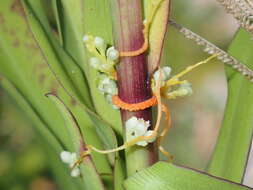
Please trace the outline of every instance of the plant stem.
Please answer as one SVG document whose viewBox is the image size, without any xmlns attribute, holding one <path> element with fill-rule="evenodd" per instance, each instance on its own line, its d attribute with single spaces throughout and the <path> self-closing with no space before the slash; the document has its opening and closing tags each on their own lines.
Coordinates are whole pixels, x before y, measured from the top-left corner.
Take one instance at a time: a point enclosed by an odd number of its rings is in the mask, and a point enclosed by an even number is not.
<svg viewBox="0 0 253 190">
<path fill-rule="evenodd" d="M 114 35 L 114 40 L 116 48 L 120 51 L 131 51 L 139 49 L 142 45 L 144 41 L 142 30 L 143 28 L 142 8 L 141 1 L 131 0 L 111 0 Z M 133 57 L 124 57 L 120 59 L 120 62 L 117 68 L 117 73 L 119 92 L 119 97 L 124 101 L 128 103 L 138 103 L 151 98 L 152 95 L 148 73 L 146 54 L 145 53 L 141 55 Z M 157 150 L 154 144 L 151 144 L 146 147 L 135 146 L 127 149 L 126 152 L 127 171 L 128 175 L 131 175 L 138 171 L 151 165 L 157 161 L 158 157 Z M 121 110 L 121 115 L 123 126 L 124 126 L 126 120 L 133 116 L 152 122 L 152 109 L 150 108 L 145 110 L 134 112 Z"/>
</svg>

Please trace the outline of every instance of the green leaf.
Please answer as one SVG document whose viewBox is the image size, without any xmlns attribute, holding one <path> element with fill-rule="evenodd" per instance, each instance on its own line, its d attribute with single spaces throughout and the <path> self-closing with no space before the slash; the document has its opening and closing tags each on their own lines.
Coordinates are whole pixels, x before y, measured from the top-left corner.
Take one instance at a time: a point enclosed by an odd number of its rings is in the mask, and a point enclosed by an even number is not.
<svg viewBox="0 0 253 190">
<path fill-rule="evenodd" d="M 65 125 L 68 131 L 68 133 L 72 141 L 73 148 L 70 150 L 78 153 L 84 148 L 81 147 L 85 146 L 84 140 L 82 136 L 80 128 L 73 114 L 69 109 L 62 101 L 60 98 L 55 95 L 50 93 L 45 95 L 54 103 L 61 114 L 63 119 L 65 123 Z"/>
<path fill-rule="evenodd" d="M 91 109 L 93 108 L 91 101 L 88 87 L 86 83 L 86 79 L 81 69 L 67 54 L 60 45 L 53 35 L 49 23 L 47 19 L 41 3 L 38 1 L 27 0 L 23 0 L 27 18 L 33 34 L 36 39 L 46 58 L 50 66 L 53 71 L 64 85 L 66 89 L 76 95 L 87 106 Z"/>
<path fill-rule="evenodd" d="M 24 1 L 26 6 L 28 19 L 32 29 L 39 44 L 46 56 L 48 60 L 49 65 L 57 78 L 60 82 L 67 93 L 73 97 L 73 95 L 76 95 L 75 91 L 72 86 L 69 82 L 69 78 L 67 78 L 63 70 L 59 67 L 63 62 L 63 65 L 73 65 L 76 63 L 70 62 L 65 62 L 70 60 L 67 56 L 62 50 L 58 50 L 62 48 L 55 45 L 51 45 L 57 43 L 52 39 L 52 35 L 50 38 L 48 29 L 43 29 L 40 21 L 34 17 L 36 15 L 29 6 L 30 4 Z M 111 125 L 106 124 L 94 113 L 85 106 L 83 104 L 82 108 L 87 112 L 91 119 L 94 123 L 96 127 L 96 130 L 100 138 L 104 144 L 106 149 L 110 149 L 115 148 L 117 142 L 114 133 L 111 128 Z M 109 117 L 110 112 L 106 110 L 113 109 L 108 107 L 102 112 L 109 114 L 106 121 L 110 121 L 111 116 Z M 62 62 L 58 61 L 57 58 L 57 52 L 61 54 L 59 57 L 63 58 Z M 43 20 L 43 13 L 37 13 L 37 15 L 41 15 L 41 20 Z M 110 157 L 112 163 L 115 157 Z M 34 6 L 39 7 L 39 4 L 32 4 Z M 74 98 L 79 102 L 78 96 Z M 83 116 L 76 115 L 78 119 Z M 78 78 L 80 75 L 75 76 Z M 56 52 L 57 51 L 55 55 L 54 48 Z M 103 109 L 102 105 L 100 108 Z M 48 32 L 43 32 L 47 30 Z M 111 156 L 113 155 L 115 154 L 111 154 Z M 49 42 L 52 41 L 52 43 Z"/>
<path fill-rule="evenodd" d="M 124 190 L 123 183 L 125 179 L 126 173 L 126 168 L 123 167 L 125 167 L 124 164 L 123 160 L 118 156 L 116 158 L 114 170 L 114 189 L 117 190 Z"/>
<path fill-rule="evenodd" d="M 83 42 L 82 43 L 82 38 L 84 34 L 83 23 L 83 0 L 72 0 L 71 2 L 66 0 L 60 0 L 60 3 L 62 7 L 62 16 L 60 19 L 61 23 L 62 23 L 61 27 L 63 38 L 63 46 L 74 59 L 79 63 L 80 67 L 82 67 L 86 64 L 85 62 L 86 60 Z M 84 72 L 85 70 L 87 77 L 88 75 L 88 70 L 84 68 Z"/>
<path fill-rule="evenodd" d="M 248 158 L 248 155 L 251 143 L 253 131 L 253 125 L 252 127 L 253 119 L 253 84 L 240 74 L 228 67 L 226 67 L 228 84 L 228 96 L 224 118 L 214 153 L 208 170 L 211 174 L 231 180 L 235 182 L 241 182 L 243 178 Z M 236 58 L 246 64 L 249 68 L 253 69 L 253 45 L 250 34 L 241 29 L 237 34 L 228 51 Z"/>
<path fill-rule="evenodd" d="M 40 8 L 39 4 L 30 4 L 25 1 L 27 12 L 28 19 L 32 29 L 39 44 L 41 48 L 45 54 L 49 62 L 48 63 L 58 80 L 61 84 L 61 88 L 63 88 L 65 92 L 60 96 L 66 96 L 66 95 L 70 96 L 71 101 L 78 101 L 78 106 L 72 106 L 72 109 L 78 120 L 81 120 L 84 116 L 84 112 L 79 108 L 81 108 L 90 116 L 89 120 L 86 114 L 86 118 L 85 116 L 86 121 L 82 120 L 83 121 L 82 125 L 91 125 L 89 121 L 91 120 L 95 125 L 97 133 L 104 145 L 104 148 L 109 149 L 115 148 L 117 145 L 117 141 L 115 135 L 110 126 L 103 121 L 91 110 L 86 105 L 80 104 L 80 101 L 76 95 L 76 94 L 72 87 L 69 83 L 69 79 L 64 75 L 64 71 L 58 66 L 63 65 L 75 65 L 75 63 L 67 61 L 71 61 L 67 55 L 60 47 L 52 44 L 56 44 L 49 32 L 47 28 L 43 30 L 42 25 L 40 21 L 33 16 L 37 15 L 29 7 L 29 5 L 33 5 L 33 7 Z M 87 127 L 85 127 L 84 134 L 85 137 L 90 135 L 87 130 Z M 97 142 L 94 142 L 97 137 L 93 137 L 91 144 L 96 146 Z M 114 154 L 109 154 L 111 155 L 110 159 L 111 163 L 114 163 Z M 43 13 L 37 13 L 43 21 Z M 57 60 L 57 56 L 58 52 L 62 60 Z M 80 78 L 80 75 L 77 75 L 76 78 Z M 73 109 L 77 109 L 80 111 L 74 111 Z M 56 54 L 53 54 L 55 48 Z M 79 70 L 75 69 L 75 72 Z M 103 155 L 99 157 L 104 157 Z M 77 72 L 74 75 L 78 74 Z"/>
<path fill-rule="evenodd" d="M 61 21 L 60 16 L 61 18 L 61 13 L 62 7 L 60 5 L 59 0 L 52 0 L 51 3 L 52 3 L 52 7 L 54 15 L 55 20 L 57 25 L 57 32 L 59 37 L 59 41 L 61 45 L 63 44 L 63 40 L 61 28 Z M 46 1 L 45 3 L 47 3 Z"/>
<path fill-rule="evenodd" d="M 74 189 L 78 190 L 80 189 L 84 189 L 83 184 L 81 179 L 77 179 L 73 180 L 74 179 L 70 177 L 70 173 L 69 169 L 59 158 L 59 154 L 55 156 L 55 152 L 50 149 L 50 146 L 46 146 L 44 149 L 48 156 L 48 162 L 52 170 L 52 172 L 54 175 L 55 180 L 60 190 L 67 190 Z"/>
<path fill-rule="evenodd" d="M 78 57 L 76 57 L 79 63 L 82 63 L 82 66 L 85 71 L 87 76 L 94 105 L 98 114 L 105 120 L 112 125 L 113 129 L 119 134 L 122 134 L 122 129 L 119 111 L 112 109 L 112 106 L 106 102 L 104 95 L 99 92 L 97 88 L 97 80 L 100 74 L 89 66 L 88 62 L 90 55 L 84 46 L 82 40 L 83 34 L 88 34 L 101 37 L 105 40 L 106 43 L 111 45 L 113 44 L 112 37 L 112 25 L 109 4 L 109 0 L 82 0 L 82 10 L 78 9 L 80 18 L 83 18 L 82 23 L 82 30 L 77 30 L 74 26 L 66 31 L 63 35 L 66 38 L 73 36 L 66 32 L 69 31 L 75 31 L 75 39 L 69 39 L 70 43 L 71 41 L 73 45 L 69 45 L 69 50 L 74 45 L 73 42 L 76 42 L 76 46 L 76 51 L 82 51 L 83 55 Z M 73 8 L 75 8 L 71 1 L 62 0 L 64 6 L 66 11 L 66 17 L 68 17 L 68 20 L 72 21 L 76 19 L 72 13 Z M 83 49 L 77 49 L 82 45 Z M 81 23 L 77 23 L 78 26 Z M 67 25 L 70 27 L 71 25 Z"/>
<path fill-rule="evenodd" d="M 44 141 L 43 145 L 47 147 L 46 151 L 50 153 L 50 156 L 48 157 L 48 161 L 52 168 L 56 178 L 60 185 L 61 189 L 70 189 L 77 188 L 78 184 L 80 189 L 82 185 L 76 181 L 71 180 L 71 178 L 69 178 L 69 169 L 65 168 L 62 162 L 60 162 L 59 155 L 62 150 L 66 149 L 61 143 L 59 139 L 55 136 L 51 130 L 45 122 L 44 119 L 39 116 L 36 112 L 34 108 L 31 104 L 28 99 L 27 99 L 23 96 L 22 95 L 12 83 L 5 78 L 0 78 L 0 84 L 11 97 L 12 97 L 13 101 L 17 103 L 21 110 L 25 112 L 25 113 L 28 117 L 29 121 L 33 123 L 35 127 L 36 125 L 35 131 L 38 132 L 40 138 Z M 57 154 L 54 153 L 57 152 Z M 61 180 L 64 179 L 63 181 Z"/>
<path fill-rule="evenodd" d="M 68 148 L 71 143 L 62 119 L 55 107 L 44 95 L 49 92 L 53 92 L 58 94 L 63 99 L 67 106 L 71 108 L 74 114 L 76 115 L 81 126 L 82 132 L 88 143 L 93 145 L 100 149 L 104 147 L 96 133 L 97 128 L 95 128 L 93 123 L 83 109 L 74 98 L 67 95 L 65 89 L 59 84 L 54 75 L 48 66 L 47 60 L 43 53 L 41 48 L 39 48 L 37 43 L 34 39 L 29 27 L 28 26 L 24 11 L 19 1 L 11 0 L 1 2 L 0 11 L 3 21 L 0 26 L 0 73 L 13 83 L 19 92 L 23 94 L 33 107 L 34 112 L 47 123 L 47 127 L 51 130 L 65 147 Z M 53 52 L 49 52 L 52 48 L 46 37 L 40 37 L 46 40 L 42 43 L 49 44 L 48 54 L 53 56 L 50 63 L 56 65 L 53 70 L 61 73 L 62 84 L 72 89 L 71 83 L 69 83 L 68 78 L 61 69 L 62 63 L 57 59 Z M 99 172 L 104 173 L 111 173 L 111 168 L 105 155 L 92 154 L 93 157 Z M 100 121 L 103 126 L 99 129 L 107 130 L 111 133 L 107 140 L 106 144 L 114 145 L 112 148 L 116 147 L 117 141 L 110 127 L 102 121 Z M 96 119 L 101 119 L 95 114 L 89 110 L 94 115 L 96 115 Z M 41 27 L 37 22 L 36 26 Z"/>
<path fill-rule="evenodd" d="M 22 95 L 14 85 L 9 81 L 5 78 L 0 78 L 0 84 L 17 103 L 21 110 L 24 111 L 32 123 L 37 126 L 37 130 L 41 136 L 45 140 L 52 146 L 53 146 L 54 150 L 58 152 L 58 154 L 63 147 L 63 146 L 58 138 L 54 133 L 49 127 L 44 118 L 42 118 L 37 114 L 36 113 L 35 109 L 26 97 Z"/>
<path fill-rule="evenodd" d="M 65 122 L 65 125 L 69 132 L 70 137 L 71 137 L 72 141 L 74 148 L 73 146 L 72 152 L 74 149 L 74 152 L 78 153 L 86 150 L 85 143 L 82 136 L 80 128 L 74 116 L 62 101 L 56 96 L 52 94 L 47 94 L 47 97 L 55 104 L 62 116 Z M 104 189 L 104 185 L 103 185 L 100 177 L 97 172 L 95 167 L 91 159 L 87 155 L 87 158 L 83 159 L 84 166 L 82 163 L 81 169 L 82 177 L 87 189 L 92 189 L 97 190 Z"/>
<path fill-rule="evenodd" d="M 25 20 L 25 15 L 20 2 L 13 0 L 9 0 L 7 1 L 1 1 L 0 12 L 2 16 L 0 27 L 0 73 L 8 79 L 24 97 L 29 100 L 30 104 L 33 106 L 34 110 L 45 122 L 51 130 L 58 138 L 64 146 L 68 147 L 69 141 L 67 135 L 67 131 L 61 128 L 64 124 L 61 120 L 57 110 L 50 104 L 48 102 L 44 96 L 45 93 L 58 87 L 50 71 L 45 67 L 45 62 L 40 50 L 33 38 Z"/>
<path fill-rule="evenodd" d="M 158 163 L 149 168 L 146 169 L 139 172 L 125 181 L 125 186 L 127 190 L 138 190 L 142 189 L 149 190 L 246 190 L 251 188 L 238 184 L 219 178 L 191 169 L 178 166 L 164 162 L 158 162 Z"/>
</svg>

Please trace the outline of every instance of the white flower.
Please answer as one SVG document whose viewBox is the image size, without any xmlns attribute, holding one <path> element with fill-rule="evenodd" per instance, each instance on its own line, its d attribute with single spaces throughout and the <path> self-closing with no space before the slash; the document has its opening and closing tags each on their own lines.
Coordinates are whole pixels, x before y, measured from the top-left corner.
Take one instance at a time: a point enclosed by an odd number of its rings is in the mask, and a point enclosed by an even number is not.
<svg viewBox="0 0 253 190">
<path fill-rule="evenodd" d="M 168 80 L 170 76 L 172 68 L 171 70 L 171 67 L 167 66 L 166 66 L 162 68 L 162 72 L 163 71 L 165 76 L 165 80 Z"/>
<path fill-rule="evenodd" d="M 94 69 L 98 70 L 100 67 L 101 63 L 99 59 L 95 57 L 91 57 L 89 60 L 89 61 L 90 67 L 91 65 Z"/>
<path fill-rule="evenodd" d="M 150 125 L 149 121 L 145 121 L 144 119 L 139 119 L 136 117 L 131 117 L 131 118 L 127 120 L 125 124 L 126 126 L 126 131 L 127 137 L 126 135 L 127 141 L 128 141 L 140 136 L 144 136 L 147 131 L 147 130 Z"/>
<path fill-rule="evenodd" d="M 192 95 L 193 91 L 191 87 L 191 84 L 189 82 L 185 82 L 187 83 L 184 83 L 180 85 L 179 86 L 176 90 L 172 91 L 169 90 L 171 89 L 168 89 L 167 96 L 171 98 L 172 99 L 176 99 L 174 98 L 188 96 Z"/>
<path fill-rule="evenodd" d="M 165 82 L 166 81 L 170 78 L 171 70 L 171 68 L 167 66 L 160 69 L 160 73 L 158 69 L 153 75 L 153 79 L 154 78 L 156 84 L 158 83 L 159 79 L 159 77 L 161 78 L 161 82 L 161 86 L 164 86 Z M 160 77 L 160 74 L 162 76 Z"/>
<path fill-rule="evenodd" d="M 107 62 L 108 63 L 101 64 L 100 70 L 101 69 L 103 71 L 109 71 L 113 70 L 113 65 L 112 65 Z"/>
<path fill-rule="evenodd" d="M 79 177 L 80 175 L 80 169 L 76 167 L 75 168 L 71 170 L 71 176 L 74 177 Z"/>
<path fill-rule="evenodd" d="M 89 37 L 88 35 L 84 35 L 83 37 L 83 41 L 84 43 L 88 42 L 90 38 Z"/>
<path fill-rule="evenodd" d="M 149 140 L 141 141 L 137 142 L 136 144 L 140 146 L 145 146 L 149 143 L 151 143 L 155 141 L 156 137 L 155 136 L 153 137 Z M 153 135 L 154 131 L 153 130 L 149 130 L 142 136 L 148 137 L 152 135 Z"/>
<path fill-rule="evenodd" d="M 60 157 L 63 162 L 70 165 L 74 165 L 74 164 L 77 160 L 77 155 L 76 153 L 72 153 L 67 151 L 63 151 L 60 153 Z"/>
<path fill-rule="evenodd" d="M 99 82 L 98 88 L 102 94 L 116 95 L 118 93 L 118 89 L 115 81 L 104 75 L 103 75 L 101 80 Z"/>
<path fill-rule="evenodd" d="M 143 119 L 139 119 L 136 117 L 131 117 L 131 118 L 127 120 L 125 124 L 126 130 L 126 140 L 129 141 L 130 141 L 140 136 L 149 136 L 154 133 L 153 132 L 152 130 L 148 130 L 149 126 L 150 126 L 150 122 Z M 149 143 L 154 141 L 155 139 L 155 137 L 151 139 L 146 141 L 147 140 L 137 142 L 136 144 L 140 146 L 145 146 Z"/>
<path fill-rule="evenodd" d="M 69 163 L 71 166 L 72 167 L 75 163 L 77 160 L 77 154 L 75 153 L 71 153 L 70 159 L 70 163 Z"/>
<path fill-rule="evenodd" d="M 108 59 L 112 61 L 116 61 L 119 57 L 119 53 L 113 46 L 109 48 L 108 48 L 106 52 L 106 55 Z"/>
<path fill-rule="evenodd" d="M 154 131 L 152 130 L 148 130 L 145 134 L 144 136 L 148 137 L 154 134 Z M 147 141 L 147 142 L 151 143 L 155 141 L 156 137 L 155 135 L 154 137 Z"/>
<path fill-rule="evenodd" d="M 105 44 L 104 39 L 103 39 L 100 37 L 95 37 L 94 39 L 94 43 L 96 47 L 104 47 Z"/>
<path fill-rule="evenodd" d="M 99 53 L 104 53 L 106 48 L 106 45 L 104 39 L 103 39 L 100 37 L 95 37 L 94 40 L 94 44 L 96 48 L 101 52 Z"/>
<path fill-rule="evenodd" d="M 67 151 L 63 151 L 60 153 L 60 157 L 63 162 L 67 164 L 68 164 L 68 165 L 71 169 L 75 164 L 77 161 L 77 155 L 76 153 L 72 153 Z M 80 174 L 80 169 L 77 167 L 76 167 L 72 169 L 71 172 L 71 176 L 74 177 L 78 177 Z"/>
<path fill-rule="evenodd" d="M 190 83 L 188 81 L 187 83 L 181 84 L 177 91 L 178 91 L 178 96 L 182 96 L 180 97 L 185 96 L 189 96 L 193 94 L 193 91 Z"/>
<path fill-rule="evenodd" d="M 72 160 L 71 157 L 71 153 L 67 151 L 63 151 L 60 153 L 60 157 L 62 161 L 63 162 L 69 164 L 70 164 Z"/>
</svg>

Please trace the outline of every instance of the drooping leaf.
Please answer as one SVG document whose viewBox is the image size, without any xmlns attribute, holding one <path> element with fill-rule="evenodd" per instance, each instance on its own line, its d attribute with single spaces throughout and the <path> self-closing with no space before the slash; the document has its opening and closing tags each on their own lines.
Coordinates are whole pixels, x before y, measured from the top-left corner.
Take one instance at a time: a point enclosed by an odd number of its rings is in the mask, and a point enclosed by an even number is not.
<svg viewBox="0 0 253 190">
<path fill-rule="evenodd" d="M 137 190 L 141 189 L 150 190 L 247 190 L 251 189 L 251 188 L 238 184 L 219 178 L 191 169 L 178 166 L 164 162 L 159 162 L 154 165 L 146 169 L 139 172 L 125 181 L 125 186 L 127 190 Z"/>
<path fill-rule="evenodd" d="M 71 150 L 78 153 L 82 153 L 82 151 L 86 151 L 87 149 L 83 138 L 81 132 L 80 128 L 74 116 L 62 101 L 56 96 L 52 94 L 47 94 L 47 97 L 55 104 L 62 116 L 65 122 L 65 125 L 68 130 L 71 139 L 73 144 L 73 149 Z M 79 168 L 81 168 L 82 177 L 85 185 L 87 189 L 101 190 L 105 188 L 98 173 L 97 172 L 93 162 L 92 161 L 90 156 L 88 156 L 83 159 L 83 165 Z"/>
<path fill-rule="evenodd" d="M 37 129 L 40 134 L 54 149 L 54 151 L 60 152 L 61 149 L 62 151 L 63 146 L 58 138 L 49 127 L 45 120 L 38 115 L 35 110 L 31 103 L 26 97 L 22 95 L 14 85 L 4 77 L 0 77 L 0 86 L 4 88 L 7 92 L 17 103 L 21 110 L 25 112 L 27 116 L 32 122 L 33 124 L 38 126 Z"/>
<path fill-rule="evenodd" d="M 251 103 L 253 99 L 253 84 L 240 74 L 234 71 L 230 68 L 226 66 L 228 85 L 228 96 L 224 118 L 214 153 L 208 169 L 211 174 L 218 176 L 237 182 L 241 182 L 245 171 L 253 133 L 253 104 Z M 230 47 L 229 48 L 229 52 L 236 58 L 247 65 L 249 68 L 253 69 L 253 45 L 250 34 L 241 29 L 237 34 Z"/>
<path fill-rule="evenodd" d="M 59 78 L 61 85 L 62 83 L 61 87 L 64 88 L 65 94 L 67 93 L 67 95 L 71 96 L 71 99 L 76 99 L 73 101 L 78 101 L 78 105 L 74 107 L 76 108 L 80 110 L 76 113 L 79 115 L 76 115 L 78 120 L 81 120 L 82 117 L 84 117 L 83 114 L 80 109 L 81 108 L 85 111 L 87 112 L 94 124 L 96 128 L 96 130 L 99 136 L 104 144 L 105 149 L 111 149 L 115 147 L 117 143 L 114 133 L 110 127 L 110 125 L 104 124 L 106 123 L 99 118 L 94 112 L 87 107 L 87 105 L 80 105 L 78 97 L 73 97 L 74 94 L 75 96 L 75 91 L 71 90 L 71 88 L 65 85 L 69 84 L 68 83 L 68 79 L 64 78 L 63 72 L 59 70 L 57 63 L 54 63 L 57 57 L 53 57 L 56 56 L 47 49 L 51 49 L 55 48 L 58 53 L 61 53 L 60 56 L 63 60 L 61 60 L 63 65 L 75 65 L 75 63 L 71 62 L 67 62 L 68 60 L 71 61 L 70 60 L 67 56 L 63 51 L 63 50 L 58 50 L 59 47 L 61 49 L 61 47 L 53 45 L 53 46 L 50 44 L 55 44 L 55 41 L 53 41 L 52 37 L 48 38 L 46 37 L 49 36 L 49 32 L 47 28 L 43 30 L 42 25 L 40 25 L 40 21 L 35 18 L 36 17 L 31 16 L 31 13 L 32 9 L 29 9 L 29 5 L 28 3 L 26 7 L 30 12 L 28 15 L 29 22 L 37 40 L 43 50 L 44 51 L 49 62 L 49 66 L 52 66 L 52 72 L 54 72 L 55 76 Z M 111 161 L 113 164 L 114 160 L 114 154 L 111 154 Z M 86 126 L 89 121 L 89 120 L 86 116 Z M 46 38 L 50 40 L 47 42 Z M 81 76 L 79 75 L 78 74 L 77 78 Z M 38 4 L 36 7 L 39 8 Z M 74 75 L 78 73 L 73 73 Z M 77 108 L 78 106 L 80 107 L 80 108 Z M 51 43 L 49 42 L 52 41 Z"/>
<path fill-rule="evenodd" d="M 48 93 L 50 94 L 46 94 L 46 95 L 55 105 L 61 114 L 64 121 L 70 137 L 72 142 L 72 149 L 69 151 L 73 151 L 78 153 L 83 150 L 83 146 L 85 150 L 85 145 L 84 140 L 81 133 L 81 130 L 73 114 L 62 101 L 62 100 L 57 97 L 56 95 L 52 94 Z"/>
<path fill-rule="evenodd" d="M 23 4 L 25 9 L 27 18 L 33 34 L 37 41 L 45 56 L 48 61 L 49 65 L 64 85 L 67 90 L 75 94 L 85 105 L 91 109 L 93 109 L 90 97 L 89 91 L 84 74 L 81 69 L 62 48 L 56 39 L 53 34 L 46 16 L 42 5 L 40 1 L 23 0 Z"/>
<path fill-rule="evenodd" d="M 61 128 L 64 124 L 61 120 L 59 115 L 53 105 L 49 104 L 44 96 L 46 92 L 57 89 L 57 85 L 52 78 L 53 76 L 46 67 L 43 56 L 39 48 L 33 38 L 26 22 L 25 15 L 20 2 L 16 0 L 10 0 L 6 1 L 2 1 L 0 8 L 1 17 L 0 32 L 0 73 L 10 81 L 20 93 L 29 100 L 30 104 L 33 105 L 34 110 L 45 122 L 52 131 L 59 139 L 64 146 L 68 146 L 69 142 L 67 136 L 67 131 Z"/>
<path fill-rule="evenodd" d="M 61 71 L 61 62 L 57 59 L 50 59 L 50 63 L 58 66 L 52 71 L 48 66 L 47 60 L 42 51 L 33 37 L 27 22 L 24 11 L 21 5 L 20 1 L 10 0 L 1 2 L 0 10 L 3 22 L 0 26 L 0 73 L 13 83 L 18 90 L 28 99 L 33 107 L 36 114 L 45 120 L 51 130 L 57 137 L 65 147 L 69 148 L 70 142 L 66 128 L 64 126 L 64 122 L 56 109 L 44 95 L 49 92 L 57 93 L 72 110 L 77 117 L 84 135 L 88 143 L 93 145 L 100 149 L 104 147 L 96 133 L 96 130 L 90 118 L 79 105 L 77 106 L 76 100 L 68 96 L 65 91 L 56 79 L 54 74 L 51 72 L 59 70 L 64 80 L 60 81 L 63 85 L 72 88 L 65 73 Z M 104 155 L 93 154 L 94 160 L 98 168 L 99 172 L 106 173 L 110 173 L 111 171 L 108 161 Z M 116 146 L 116 138 L 111 135 L 107 140 Z M 44 44 L 50 44 L 44 36 Z M 109 125 L 105 127 L 100 129 L 110 129 Z M 56 57 L 51 51 L 48 53 L 54 57 Z M 52 49 L 50 45 L 48 49 Z M 98 115 L 96 119 L 100 119 Z M 102 125 L 105 122 L 101 121 Z M 75 93 L 74 96 L 78 96 Z M 113 133 L 112 130 L 109 132 Z"/>
<path fill-rule="evenodd" d="M 6 92 L 10 95 L 14 102 L 16 102 L 20 108 L 21 111 L 24 111 L 28 118 L 31 123 L 35 126 L 36 126 L 35 131 L 37 132 L 38 138 L 43 140 L 43 145 L 47 147 L 48 148 L 44 150 L 51 153 L 50 154 L 49 158 L 48 156 L 48 161 L 53 169 L 53 173 L 55 173 L 55 176 L 60 187 L 65 190 L 76 188 L 77 188 L 79 184 L 79 188 L 82 188 L 82 185 L 76 181 L 71 180 L 71 178 L 69 178 L 69 170 L 67 171 L 62 162 L 60 162 L 59 156 L 58 156 L 62 150 L 66 149 L 61 143 L 59 139 L 55 136 L 51 130 L 45 122 L 44 119 L 39 116 L 36 112 L 32 105 L 26 97 L 22 96 L 22 95 L 13 84 L 10 83 L 6 78 L 0 77 L 0 86 L 3 87 Z M 65 179 L 63 183 L 62 181 L 63 177 Z"/>
</svg>

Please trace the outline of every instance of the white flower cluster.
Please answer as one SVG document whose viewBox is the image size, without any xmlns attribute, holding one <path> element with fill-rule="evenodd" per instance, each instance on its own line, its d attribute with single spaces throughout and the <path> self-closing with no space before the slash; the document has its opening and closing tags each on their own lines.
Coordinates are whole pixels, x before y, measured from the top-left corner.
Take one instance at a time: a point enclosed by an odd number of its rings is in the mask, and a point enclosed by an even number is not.
<svg viewBox="0 0 253 190">
<path fill-rule="evenodd" d="M 90 66 L 99 71 L 103 73 L 99 78 L 98 85 L 98 89 L 105 97 L 106 101 L 110 104 L 111 104 L 114 109 L 118 109 L 118 107 L 112 104 L 112 96 L 117 94 L 118 92 L 117 83 L 116 85 L 115 77 L 116 72 L 114 67 L 117 62 L 118 62 L 119 58 L 119 52 L 112 46 L 107 49 L 107 46 L 104 40 L 100 37 L 94 37 L 90 35 L 84 35 L 83 40 L 86 45 L 86 46 L 90 53 L 94 55 L 94 57 L 89 58 L 89 62 Z"/>
<path fill-rule="evenodd" d="M 60 153 L 60 157 L 63 163 L 64 162 L 66 164 L 68 164 L 70 168 L 72 168 L 76 162 L 77 161 L 77 157 L 76 153 L 72 153 L 67 151 L 63 151 Z M 80 175 L 80 169 L 77 167 L 76 167 L 72 169 L 71 172 L 71 176 L 74 177 L 79 177 Z"/>
<path fill-rule="evenodd" d="M 94 37 L 90 35 L 86 35 L 83 37 L 83 41 L 85 44 L 90 53 L 91 53 L 95 56 L 93 57 L 91 57 L 89 61 L 90 66 L 99 71 L 108 74 L 112 74 L 114 70 L 114 67 L 117 62 L 119 58 L 119 52 L 113 47 L 111 47 L 107 49 L 107 46 L 104 40 L 100 37 Z"/>
<path fill-rule="evenodd" d="M 141 118 L 142 119 L 135 117 L 131 117 L 131 118 L 127 120 L 125 124 L 126 130 L 126 141 L 128 142 L 140 136 L 146 136 L 146 137 L 150 136 L 155 132 L 152 130 L 148 130 L 149 126 L 150 126 L 150 122 L 145 120 Z M 147 140 L 140 141 L 136 143 L 137 145 L 141 146 L 145 146 L 149 143 L 150 143 L 154 142 L 156 138 L 155 137 L 151 139 L 146 141 Z"/>
<path fill-rule="evenodd" d="M 160 70 L 160 74 L 158 69 L 153 75 L 154 81 L 155 79 L 155 84 L 157 84 L 159 80 L 159 76 L 160 78 L 160 86 L 162 87 L 164 86 L 166 81 L 170 78 L 171 70 L 172 70 L 171 67 L 167 66 L 164 67 L 163 66 Z"/>
<path fill-rule="evenodd" d="M 170 86 L 166 87 L 166 82 L 168 82 L 170 80 L 171 74 L 172 69 L 169 67 L 168 66 L 160 68 L 160 74 L 158 69 L 153 75 L 153 78 L 156 86 L 160 78 L 160 86 L 163 91 L 162 94 L 166 96 L 168 98 L 173 99 L 179 97 L 189 96 L 192 95 L 193 91 L 189 82 L 185 82 L 179 85 L 175 86 L 175 88 L 171 88 Z M 154 92 L 155 90 L 155 85 L 153 88 Z"/>
<path fill-rule="evenodd" d="M 178 88 L 176 90 L 170 91 L 169 90 L 166 94 L 168 98 L 169 97 L 172 99 L 176 99 L 174 98 L 180 97 L 191 96 L 193 93 L 192 86 L 191 88 L 191 83 L 187 82 L 186 83 L 180 84 Z"/>
<path fill-rule="evenodd" d="M 98 89 L 105 97 L 108 103 L 111 104 L 114 109 L 118 109 L 118 107 L 114 105 L 113 106 L 112 100 L 112 96 L 118 94 L 118 90 L 116 82 L 108 77 L 109 76 L 103 75 L 101 75 L 98 83 Z"/>
</svg>

